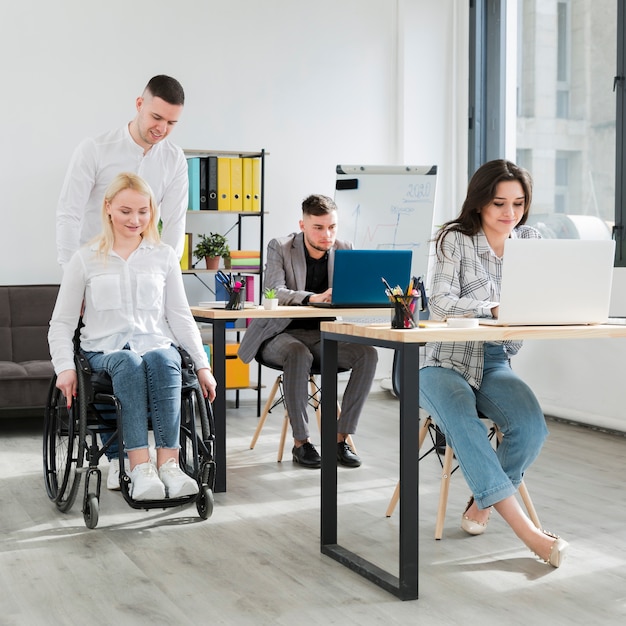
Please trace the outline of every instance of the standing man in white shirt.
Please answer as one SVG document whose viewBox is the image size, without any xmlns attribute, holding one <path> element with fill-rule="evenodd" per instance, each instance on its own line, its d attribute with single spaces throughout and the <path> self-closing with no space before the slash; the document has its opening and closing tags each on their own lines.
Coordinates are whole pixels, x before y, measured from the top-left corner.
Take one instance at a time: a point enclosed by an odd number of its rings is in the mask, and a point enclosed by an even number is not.
<svg viewBox="0 0 626 626">
<path fill-rule="evenodd" d="M 101 209 L 106 190 L 117 175 L 123 172 L 136 173 L 148 183 L 155 197 L 158 215 L 162 222 L 161 242 L 171 245 L 179 259 L 183 254 L 186 212 L 188 205 L 188 178 L 187 161 L 181 148 L 171 143 L 167 137 L 179 120 L 184 107 L 184 91 L 177 79 L 164 75 L 157 75 L 150 79 L 143 92 L 136 100 L 136 114 L 133 120 L 121 127 L 94 138 L 83 139 L 73 154 L 62 189 L 57 209 L 56 232 L 58 261 L 64 268 L 78 248 L 99 234 L 102 228 Z M 110 462 L 107 484 L 108 489 L 119 490 L 119 466 L 117 441 L 113 441 L 105 454 Z M 110 435 L 102 433 L 103 444 L 110 439 Z"/>
<path fill-rule="evenodd" d="M 173 247 L 178 257 L 182 257 L 185 228 L 185 218 L 188 202 L 188 182 L 187 163 L 182 149 L 169 141 L 167 137 L 178 121 L 184 108 L 184 90 L 176 79 L 162 74 L 151 78 L 143 92 L 136 100 L 136 114 L 133 120 L 124 126 L 94 138 L 85 139 L 74 152 L 63 185 L 57 209 L 57 249 L 59 262 L 63 267 L 77 249 L 99 233 L 101 228 L 100 211 L 105 190 L 117 174 L 124 171 L 135 172 L 148 182 L 155 196 L 162 221 L 162 241 Z"/>
</svg>

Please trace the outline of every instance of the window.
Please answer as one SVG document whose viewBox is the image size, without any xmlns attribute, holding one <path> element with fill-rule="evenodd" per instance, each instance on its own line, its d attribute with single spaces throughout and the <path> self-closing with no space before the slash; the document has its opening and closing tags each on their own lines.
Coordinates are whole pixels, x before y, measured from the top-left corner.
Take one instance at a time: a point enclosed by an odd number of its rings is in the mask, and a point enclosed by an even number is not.
<svg viewBox="0 0 626 626">
<path fill-rule="evenodd" d="M 541 230 L 545 237 L 611 238 L 614 223 L 618 225 L 616 233 L 623 235 L 620 197 L 626 197 L 622 157 L 624 124 L 619 123 L 625 82 L 618 54 L 618 42 L 623 40 L 623 0 L 517 0 L 516 9 L 506 12 L 507 25 L 502 21 L 475 21 L 481 13 L 494 14 L 507 3 L 502 0 L 471 0 L 477 8 L 471 16 L 473 34 L 484 43 L 497 35 L 489 30 L 497 29 L 500 34 L 516 32 L 516 42 L 509 41 L 500 52 L 500 64 L 515 72 L 515 102 L 506 102 L 504 91 L 500 90 L 506 126 L 514 122 L 514 132 L 507 134 L 515 143 L 499 153 L 482 153 L 483 161 L 513 154 L 519 163 L 530 171 L 534 179 L 533 207 L 529 222 Z M 470 134 L 470 175 L 481 163 L 472 162 L 471 154 L 478 154 L 474 142 L 484 139 Z M 499 78 L 490 76 L 487 67 L 479 78 L 485 85 Z M 485 104 L 475 101 L 471 105 L 478 110 Z M 474 68 L 470 68 L 471 82 L 475 82 Z M 614 83 L 616 75 L 617 95 L 617 116 Z M 619 49 L 625 56 L 623 44 Z"/>
</svg>

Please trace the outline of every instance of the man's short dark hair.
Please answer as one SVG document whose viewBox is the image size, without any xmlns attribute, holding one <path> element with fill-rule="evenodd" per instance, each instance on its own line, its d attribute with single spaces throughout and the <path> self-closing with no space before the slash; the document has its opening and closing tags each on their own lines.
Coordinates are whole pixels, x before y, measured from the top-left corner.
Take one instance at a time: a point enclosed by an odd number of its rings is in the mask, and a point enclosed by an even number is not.
<svg viewBox="0 0 626 626">
<path fill-rule="evenodd" d="M 318 194 L 313 194 L 302 201 L 302 214 L 318 216 L 325 215 L 337 210 L 337 207 L 334 201 L 329 197 Z"/>
<path fill-rule="evenodd" d="M 182 85 L 175 79 L 166 75 L 157 75 L 150 79 L 144 90 L 148 92 L 154 97 L 158 97 L 172 105 L 184 105 L 185 97 Z"/>
</svg>

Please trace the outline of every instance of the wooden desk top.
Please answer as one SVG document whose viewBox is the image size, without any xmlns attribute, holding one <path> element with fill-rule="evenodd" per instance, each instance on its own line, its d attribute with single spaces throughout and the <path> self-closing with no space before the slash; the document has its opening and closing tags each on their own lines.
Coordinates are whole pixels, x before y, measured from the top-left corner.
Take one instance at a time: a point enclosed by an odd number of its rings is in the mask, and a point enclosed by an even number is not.
<svg viewBox="0 0 626 626">
<path fill-rule="evenodd" d="M 374 324 L 368 325 L 326 321 L 321 323 L 321 331 L 326 332 L 391 342 L 406 343 L 487 341 L 508 340 L 605 338 L 626 338 L 626 325 L 599 324 L 593 325 L 533 326 L 509 326 L 505 327 L 481 326 L 474 328 L 448 328 L 444 322 L 425 321 L 420 324 L 420 328 L 407 330 L 391 329 L 389 324 Z"/>
<path fill-rule="evenodd" d="M 331 319 L 339 317 L 382 317 L 391 315 L 390 308 L 330 308 L 307 306 L 280 306 L 274 310 L 266 310 L 261 306 L 239 310 L 227 310 L 223 308 L 213 308 L 194 306 L 190 308 L 195 319 L 218 320 L 225 320 L 267 318 L 304 318 Z"/>
</svg>

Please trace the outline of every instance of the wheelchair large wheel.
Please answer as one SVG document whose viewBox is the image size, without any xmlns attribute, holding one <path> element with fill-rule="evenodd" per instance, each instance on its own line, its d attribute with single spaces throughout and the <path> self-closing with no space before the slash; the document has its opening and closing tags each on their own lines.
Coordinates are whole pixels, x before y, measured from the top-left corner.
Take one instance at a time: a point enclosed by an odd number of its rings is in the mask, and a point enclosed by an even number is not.
<svg viewBox="0 0 626 626">
<path fill-rule="evenodd" d="M 186 473 L 197 481 L 200 490 L 196 500 L 197 509 L 201 518 L 205 520 L 212 516 L 214 505 L 213 491 L 215 476 L 215 464 L 212 457 L 212 427 L 206 401 L 198 390 L 194 390 L 184 395 L 181 410 L 180 451 L 179 465 Z M 198 434 L 197 425 L 201 426 L 202 437 Z"/>
<path fill-rule="evenodd" d="M 48 496 L 60 511 L 65 512 L 72 507 L 78 491 L 81 476 L 79 470 L 83 465 L 85 454 L 85 419 L 81 419 L 81 407 L 85 408 L 85 399 L 79 385 L 79 397 L 74 400 L 69 411 L 63 394 L 56 388 L 56 376 L 51 381 L 45 413 L 43 449 L 44 469 L 44 478 Z"/>
</svg>

